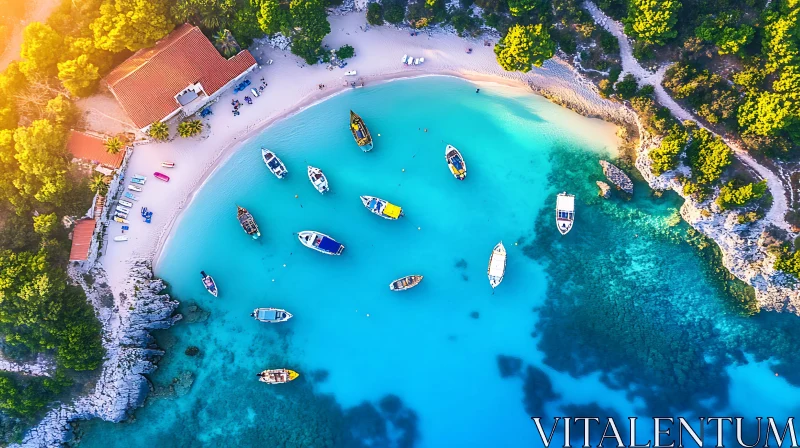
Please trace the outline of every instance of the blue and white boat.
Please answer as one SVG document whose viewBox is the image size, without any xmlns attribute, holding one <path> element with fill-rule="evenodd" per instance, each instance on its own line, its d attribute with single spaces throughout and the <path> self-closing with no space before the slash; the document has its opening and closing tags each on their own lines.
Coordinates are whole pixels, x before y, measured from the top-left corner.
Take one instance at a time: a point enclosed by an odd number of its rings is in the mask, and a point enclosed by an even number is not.
<svg viewBox="0 0 800 448">
<path fill-rule="evenodd" d="M 124 192 L 124 197 L 133 201 L 138 201 L 138 197 L 133 194 L 129 192 Z"/>
<path fill-rule="evenodd" d="M 272 151 L 262 147 L 262 157 L 266 166 L 274 175 L 280 179 L 282 179 L 289 173 L 282 161 Z"/>
<path fill-rule="evenodd" d="M 404 215 L 401 207 L 400 207 L 380 198 L 369 196 L 359 196 L 363 204 L 368 210 L 377 215 L 389 220 L 395 220 Z"/>
<path fill-rule="evenodd" d="M 202 279 L 203 284 L 206 290 L 215 297 L 219 296 L 218 295 L 218 290 L 215 282 L 213 278 L 209 275 L 208 275 L 203 271 L 201 271 Z"/>
<path fill-rule="evenodd" d="M 146 181 L 146 178 L 142 177 L 135 177 L 131 179 L 131 183 L 142 185 L 144 185 Z"/>
<path fill-rule="evenodd" d="M 281 309 L 273 308 L 257 308 L 251 313 L 251 317 L 253 317 L 257 320 L 261 322 L 272 323 L 278 323 L 287 321 L 294 316 L 285 310 Z"/>
<path fill-rule="evenodd" d="M 302 231 L 298 233 L 298 239 L 303 245 L 316 251 L 330 255 L 340 255 L 346 247 L 329 236 L 315 231 Z"/>
<path fill-rule="evenodd" d="M 465 180 L 467 173 L 467 167 L 464 159 L 458 149 L 451 145 L 447 145 L 445 157 L 451 172 L 457 180 Z"/>
<path fill-rule="evenodd" d="M 308 166 L 308 175 L 309 179 L 316 190 L 323 194 L 329 190 L 328 180 L 322 171 L 318 168 L 312 166 Z"/>
</svg>

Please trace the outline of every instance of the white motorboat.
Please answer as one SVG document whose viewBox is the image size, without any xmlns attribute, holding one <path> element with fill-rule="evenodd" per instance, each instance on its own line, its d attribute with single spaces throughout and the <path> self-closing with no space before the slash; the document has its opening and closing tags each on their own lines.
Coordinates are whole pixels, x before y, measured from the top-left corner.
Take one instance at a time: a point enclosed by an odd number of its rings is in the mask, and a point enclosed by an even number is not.
<svg viewBox="0 0 800 448">
<path fill-rule="evenodd" d="M 563 192 L 557 195 L 556 214 L 556 222 L 558 230 L 562 235 L 566 235 L 572 228 L 574 220 L 574 195 Z"/>
<path fill-rule="evenodd" d="M 253 317 L 257 320 L 261 322 L 270 323 L 278 323 L 287 321 L 294 316 L 285 310 L 281 309 L 273 308 L 257 308 L 251 313 L 251 317 Z"/>
<path fill-rule="evenodd" d="M 305 246 L 316 251 L 330 255 L 341 255 L 345 247 L 340 243 L 329 236 L 315 231 L 302 231 L 298 233 L 298 240 Z"/>
<path fill-rule="evenodd" d="M 490 283 L 493 289 L 497 287 L 503 280 L 506 267 L 506 251 L 501 240 L 494 248 L 490 257 L 487 273 Z"/>
<path fill-rule="evenodd" d="M 307 170 L 309 179 L 316 190 L 323 194 L 329 190 L 329 186 L 328 181 L 326 177 L 322 171 L 318 168 L 309 165 Z"/>
<path fill-rule="evenodd" d="M 142 188 L 136 185 L 131 184 L 126 187 L 130 190 L 138 192 L 142 192 L 143 190 Z"/>
<path fill-rule="evenodd" d="M 120 205 L 130 208 L 131 207 L 133 207 L 133 203 L 126 200 L 120 199 L 119 202 Z"/>
<path fill-rule="evenodd" d="M 463 157 L 458 149 L 451 145 L 447 145 L 445 157 L 451 172 L 457 180 L 465 180 L 467 173 L 467 166 Z"/>
<path fill-rule="evenodd" d="M 262 157 L 264 162 L 267 167 L 274 175 L 280 179 L 282 179 L 289 173 L 282 161 L 278 158 L 276 154 L 270 150 L 262 147 Z"/>
</svg>

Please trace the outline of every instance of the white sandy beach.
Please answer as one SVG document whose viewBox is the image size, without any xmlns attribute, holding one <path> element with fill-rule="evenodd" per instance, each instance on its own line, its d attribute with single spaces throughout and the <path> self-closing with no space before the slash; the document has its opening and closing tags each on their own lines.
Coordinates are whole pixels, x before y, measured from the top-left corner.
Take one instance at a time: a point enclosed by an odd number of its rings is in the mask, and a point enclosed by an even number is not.
<svg viewBox="0 0 800 448">
<path fill-rule="evenodd" d="M 232 91 L 225 94 L 212 107 L 214 114 L 203 120 L 209 126 L 200 137 L 137 146 L 128 166 L 127 175 L 138 174 L 149 176 L 132 216 L 128 241 L 124 243 L 106 242 L 101 260 L 112 286 L 124 283 L 129 271 L 129 260 L 136 258 L 153 259 L 157 275 L 158 256 L 180 214 L 191 200 L 193 194 L 213 171 L 245 140 L 276 121 L 346 89 L 344 72 L 357 69 L 358 76 L 346 78 L 352 80 L 363 78 L 367 89 L 376 82 L 399 78 L 432 75 L 446 75 L 457 76 L 477 82 L 494 82 L 525 89 L 529 93 L 528 82 L 536 88 L 554 94 L 594 115 L 625 117 L 628 112 L 619 104 L 600 98 L 593 86 L 576 75 L 570 66 L 555 59 L 527 74 L 506 72 L 497 65 L 492 46 L 483 46 L 483 40 L 467 40 L 445 33 L 410 36 L 408 31 L 386 26 L 367 29 L 364 13 L 355 12 L 345 15 L 329 17 L 333 31 L 324 42 L 333 49 L 350 43 L 357 51 L 345 69 L 327 70 L 324 65 L 308 66 L 288 52 L 257 45 L 251 49 L 259 63 L 272 58 L 274 64 L 264 66 L 249 76 L 255 86 L 263 76 L 269 85 L 253 105 L 244 105 L 239 116 L 232 116 L 230 102 L 235 96 Z M 616 127 L 597 120 L 598 137 L 617 144 Z M 401 61 L 403 54 L 426 58 L 423 65 L 410 67 L 404 66 Z M 136 214 L 142 205 L 154 212 L 152 224 L 143 224 Z M 168 184 L 152 178 L 153 171 L 164 171 L 172 178 Z M 112 222 L 106 240 L 120 233 L 120 224 Z M 177 166 L 172 169 L 161 169 L 160 162 L 165 160 L 174 161 Z M 465 52 L 468 47 L 473 49 L 472 55 Z M 237 96 L 242 101 L 244 93 Z M 326 87 L 320 91 L 319 84 Z"/>
</svg>

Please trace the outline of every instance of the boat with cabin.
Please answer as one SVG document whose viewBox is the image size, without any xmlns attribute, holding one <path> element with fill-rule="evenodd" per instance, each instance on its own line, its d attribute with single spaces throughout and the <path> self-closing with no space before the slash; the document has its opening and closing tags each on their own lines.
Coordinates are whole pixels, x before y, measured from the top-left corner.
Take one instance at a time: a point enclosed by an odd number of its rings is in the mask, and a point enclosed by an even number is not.
<svg viewBox="0 0 800 448">
<path fill-rule="evenodd" d="M 316 251 L 330 255 L 340 255 L 346 247 L 329 236 L 319 232 L 313 231 L 302 231 L 298 233 L 298 240 L 305 246 Z"/>
<path fill-rule="evenodd" d="M 143 190 L 142 188 L 136 185 L 131 184 L 126 187 L 129 189 L 129 190 L 137 192 L 142 192 Z"/>
<path fill-rule="evenodd" d="M 506 251 L 501 240 L 494 248 L 490 257 L 487 273 L 490 284 L 494 290 L 503 280 L 506 267 Z"/>
<path fill-rule="evenodd" d="M 360 196 L 361 200 L 364 206 L 373 213 L 384 218 L 384 219 L 395 220 L 404 215 L 401 207 L 400 207 L 380 198 L 369 196 Z"/>
<path fill-rule="evenodd" d="M 162 167 L 167 168 L 173 168 L 175 165 L 175 163 L 170 161 L 162 161 L 161 164 Z"/>
<path fill-rule="evenodd" d="M 365 152 L 371 151 L 374 146 L 372 137 L 363 120 L 360 116 L 351 110 L 350 113 L 350 129 L 354 139 L 360 148 Z"/>
<path fill-rule="evenodd" d="M 391 291 L 402 291 L 410 289 L 418 285 L 422 281 L 423 277 L 422 275 L 408 275 L 410 276 L 403 277 L 392 282 L 389 286 Z"/>
<path fill-rule="evenodd" d="M 259 381 L 269 384 L 283 384 L 294 380 L 300 376 L 297 372 L 287 369 L 267 369 L 258 374 Z"/>
<path fill-rule="evenodd" d="M 308 166 L 308 175 L 309 179 L 316 190 L 323 194 L 329 190 L 328 180 L 322 171 L 318 168 L 312 166 Z"/>
<path fill-rule="evenodd" d="M 208 275 L 203 271 L 201 271 L 202 280 L 204 288 L 211 294 L 215 297 L 218 297 L 218 289 L 214 280 L 210 275 Z"/>
<path fill-rule="evenodd" d="M 556 212 L 556 222 L 558 230 L 562 235 L 566 235 L 572 228 L 574 220 L 574 195 L 563 192 L 557 195 Z"/>
<path fill-rule="evenodd" d="M 266 166 L 277 178 L 282 179 L 289 173 L 282 161 L 278 158 L 276 154 L 270 150 L 262 147 L 262 157 Z"/>
<path fill-rule="evenodd" d="M 447 145 L 445 157 L 449 168 L 454 177 L 459 180 L 465 180 L 467 173 L 467 167 L 463 157 L 458 149 L 451 145 Z"/>
<path fill-rule="evenodd" d="M 242 207 L 237 205 L 237 218 L 240 224 L 244 231 L 254 239 L 258 239 L 261 235 L 258 227 L 252 215 L 249 211 Z"/>
<path fill-rule="evenodd" d="M 287 321 L 294 316 L 285 310 L 281 309 L 273 308 L 265 308 L 264 307 L 255 309 L 250 316 L 261 322 L 270 323 L 278 323 Z"/>
</svg>

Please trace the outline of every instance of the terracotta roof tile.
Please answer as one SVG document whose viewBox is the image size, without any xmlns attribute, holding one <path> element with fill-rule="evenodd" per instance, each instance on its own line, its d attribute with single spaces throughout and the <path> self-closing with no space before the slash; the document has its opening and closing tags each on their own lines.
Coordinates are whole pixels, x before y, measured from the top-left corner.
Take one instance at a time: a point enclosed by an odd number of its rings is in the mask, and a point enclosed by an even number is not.
<svg viewBox="0 0 800 448">
<path fill-rule="evenodd" d="M 94 219 L 87 219 L 79 220 L 76 224 L 73 231 L 72 243 L 69 260 L 72 261 L 82 261 L 87 260 L 92 240 L 96 222 Z"/>
<path fill-rule="evenodd" d="M 140 129 L 166 117 L 179 107 L 174 97 L 190 85 L 199 82 L 207 95 L 211 96 L 226 84 L 257 63 L 254 58 L 246 49 L 228 60 L 221 56 L 213 45 L 202 33 L 199 28 L 188 24 L 183 24 L 151 48 L 140 50 L 112 71 L 105 79 L 109 87 L 132 120 Z"/>
<path fill-rule="evenodd" d="M 77 131 L 71 131 L 67 143 L 67 149 L 75 158 L 95 162 L 108 167 L 116 169 L 120 167 L 125 154 L 125 148 L 116 154 L 110 154 L 106 149 L 104 143 L 104 139 L 81 132 Z"/>
</svg>

